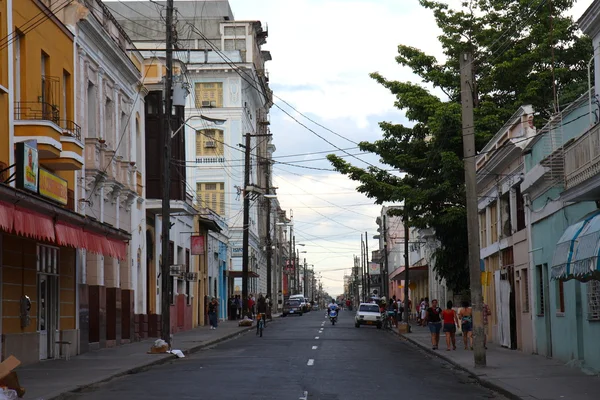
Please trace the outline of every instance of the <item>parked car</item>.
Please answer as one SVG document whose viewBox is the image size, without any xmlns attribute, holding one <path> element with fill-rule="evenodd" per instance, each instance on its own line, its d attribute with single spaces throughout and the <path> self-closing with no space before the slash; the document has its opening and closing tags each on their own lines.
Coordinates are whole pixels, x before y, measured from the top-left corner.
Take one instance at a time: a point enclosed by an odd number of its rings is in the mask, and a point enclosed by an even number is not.
<svg viewBox="0 0 600 400">
<path fill-rule="evenodd" d="M 302 312 L 308 312 L 308 306 L 307 299 L 305 299 L 303 295 L 299 294 L 295 295 L 293 295 L 289 297 L 289 300 L 296 300 L 300 302 L 301 304 Z"/>
<path fill-rule="evenodd" d="M 292 315 L 297 315 L 302 316 L 303 312 L 302 306 L 300 301 L 296 299 L 289 299 L 291 300 L 287 300 L 284 304 L 283 311 L 283 316 Z"/>
<path fill-rule="evenodd" d="M 356 313 L 355 318 L 355 327 L 358 328 L 362 325 L 372 325 L 377 326 L 377 330 L 382 328 L 382 318 L 378 304 L 368 303 L 361 303 Z"/>
</svg>

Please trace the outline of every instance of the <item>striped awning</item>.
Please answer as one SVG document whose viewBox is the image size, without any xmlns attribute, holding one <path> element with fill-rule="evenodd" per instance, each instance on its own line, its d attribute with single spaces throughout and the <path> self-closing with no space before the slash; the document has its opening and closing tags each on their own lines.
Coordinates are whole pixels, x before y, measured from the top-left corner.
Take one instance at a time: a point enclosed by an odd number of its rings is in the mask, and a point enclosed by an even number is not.
<svg viewBox="0 0 600 400">
<path fill-rule="evenodd" d="M 596 211 L 588 216 L 567 228 L 557 243 L 554 253 L 551 271 L 551 278 L 557 280 L 562 280 L 575 279 L 585 281 L 600 274 L 600 211 Z"/>
</svg>

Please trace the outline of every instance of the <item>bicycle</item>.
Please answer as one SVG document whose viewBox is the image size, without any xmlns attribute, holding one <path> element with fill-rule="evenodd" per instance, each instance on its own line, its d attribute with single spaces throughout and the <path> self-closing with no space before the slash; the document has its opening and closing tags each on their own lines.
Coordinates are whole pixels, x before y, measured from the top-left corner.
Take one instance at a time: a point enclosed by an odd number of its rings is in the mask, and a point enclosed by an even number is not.
<svg viewBox="0 0 600 400">
<path fill-rule="evenodd" d="M 384 312 L 382 316 L 383 318 L 383 329 L 392 329 L 392 325 L 390 316 L 389 316 L 388 312 Z"/>
<path fill-rule="evenodd" d="M 263 313 L 258 313 L 257 316 L 257 331 L 256 335 L 260 335 L 258 336 L 261 337 L 263 336 L 263 331 L 265 327 L 265 323 L 266 315 Z"/>
</svg>

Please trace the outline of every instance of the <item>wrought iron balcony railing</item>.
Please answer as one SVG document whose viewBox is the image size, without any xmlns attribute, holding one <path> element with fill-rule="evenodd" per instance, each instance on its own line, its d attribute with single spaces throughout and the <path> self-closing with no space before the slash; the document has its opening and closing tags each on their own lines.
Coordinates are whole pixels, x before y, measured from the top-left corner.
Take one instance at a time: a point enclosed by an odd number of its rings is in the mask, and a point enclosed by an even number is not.
<svg viewBox="0 0 600 400">
<path fill-rule="evenodd" d="M 43 120 L 52 122 L 62 129 L 62 135 L 72 137 L 81 142 L 81 126 L 70 120 L 60 119 L 60 112 L 58 106 L 45 102 L 15 102 L 15 120 Z"/>
</svg>

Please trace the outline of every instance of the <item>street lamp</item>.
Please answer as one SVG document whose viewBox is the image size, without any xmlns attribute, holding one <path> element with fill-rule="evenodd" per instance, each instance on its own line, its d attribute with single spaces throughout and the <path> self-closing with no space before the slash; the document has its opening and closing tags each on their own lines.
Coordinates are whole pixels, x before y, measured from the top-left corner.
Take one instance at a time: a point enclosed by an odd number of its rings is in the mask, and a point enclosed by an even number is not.
<svg viewBox="0 0 600 400">
<path fill-rule="evenodd" d="M 224 119 L 218 119 L 205 116 L 201 114 L 199 115 L 194 115 L 187 118 L 181 125 L 178 129 L 171 134 L 171 138 L 175 137 L 191 119 L 194 119 L 199 118 L 213 123 L 216 125 L 222 125 L 227 121 Z"/>
</svg>

